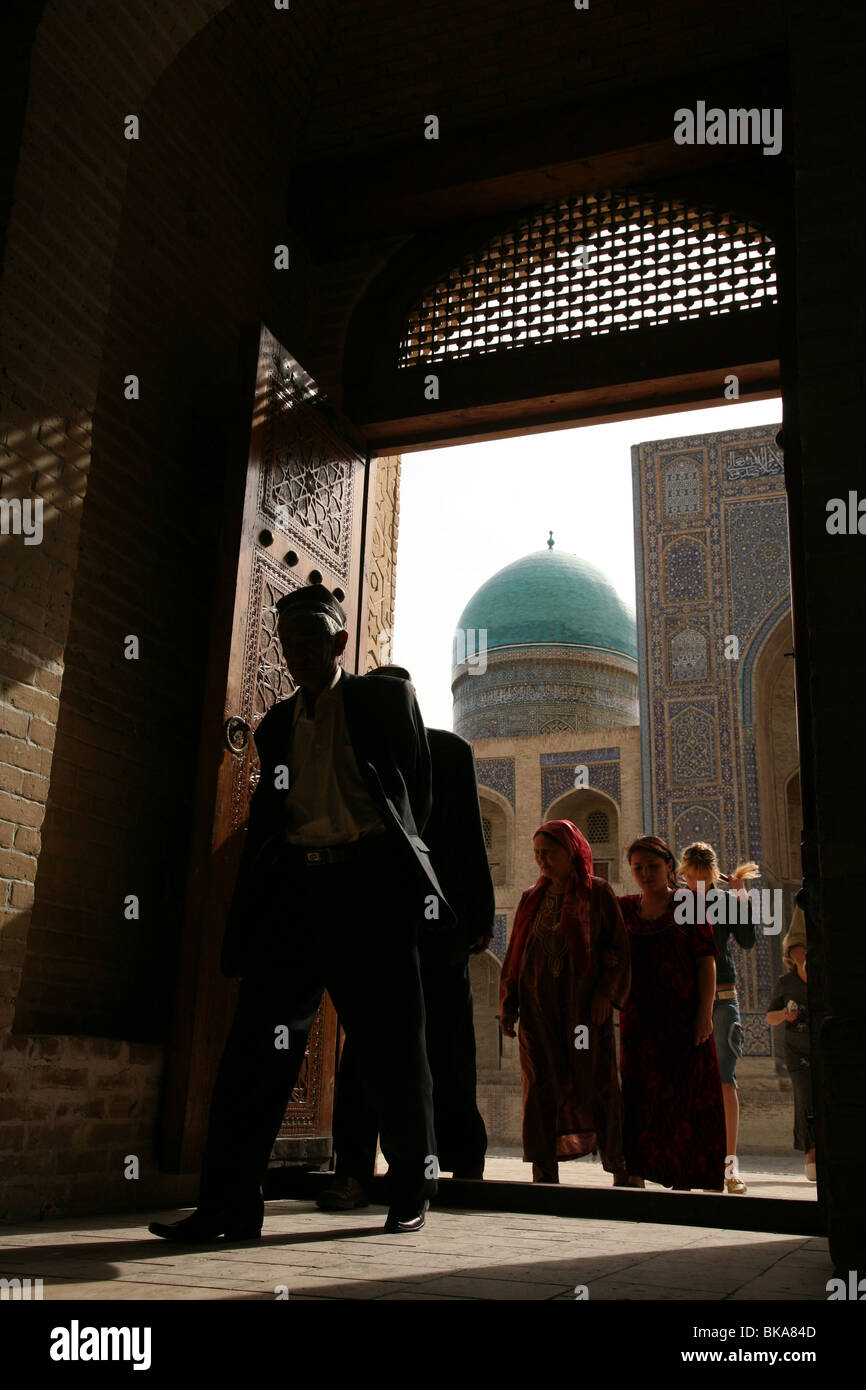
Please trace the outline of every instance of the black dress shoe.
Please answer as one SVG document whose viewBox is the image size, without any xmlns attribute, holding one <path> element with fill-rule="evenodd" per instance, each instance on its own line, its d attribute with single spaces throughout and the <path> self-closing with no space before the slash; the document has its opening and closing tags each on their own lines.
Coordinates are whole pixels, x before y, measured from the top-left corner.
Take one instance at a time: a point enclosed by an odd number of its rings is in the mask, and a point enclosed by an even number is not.
<svg viewBox="0 0 866 1390">
<path fill-rule="evenodd" d="M 452 1178 L 459 1180 L 483 1180 L 484 1170 L 484 1162 L 479 1165 L 471 1165 L 460 1168 L 455 1168 L 452 1173 Z"/>
<path fill-rule="evenodd" d="M 235 1216 L 223 1216 L 219 1214 L 198 1210 L 190 1216 L 176 1223 L 152 1222 L 148 1228 L 149 1232 L 166 1240 L 181 1243 L 211 1243 L 222 1235 L 227 1240 L 255 1241 L 261 1238 L 261 1228 L 248 1219 L 244 1220 Z"/>
<path fill-rule="evenodd" d="M 390 1208 L 384 1228 L 385 1233 L 409 1233 L 417 1231 L 424 1227 L 426 1214 L 429 1207 L 429 1200 L 397 1204 Z"/>
</svg>

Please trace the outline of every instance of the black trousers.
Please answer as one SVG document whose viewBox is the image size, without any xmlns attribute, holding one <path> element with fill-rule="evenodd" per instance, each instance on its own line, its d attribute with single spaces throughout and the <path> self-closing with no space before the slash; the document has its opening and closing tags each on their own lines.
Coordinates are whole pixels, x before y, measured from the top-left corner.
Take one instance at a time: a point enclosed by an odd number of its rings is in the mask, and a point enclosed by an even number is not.
<svg viewBox="0 0 866 1390">
<path fill-rule="evenodd" d="M 438 934 L 421 931 L 419 949 L 426 1018 L 426 1047 L 433 1085 L 433 1105 L 438 1167 L 447 1172 L 482 1168 L 487 1146 L 486 1128 L 476 1105 L 476 1057 L 472 998 L 467 949 L 449 932 Z M 374 1173 L 379 1120 L 365 1083 L 363 1055 L 352 1039 L 347 1036 L 340 1062 L 335 1105 L 334 1136 L 337 1175 L 365 1180 Z M 382 1151 L 388 1158 L 383 1130 Z"/>
<path fill-rule="evenodd" d="M 399 861 L 390 838 L 376 838 L 359 858 L 337 864 L 299 867 L 277 849 L 269 854 L 258 879 L 252 927 L 255 933 L 252 968 L 242 978 L 236 1014 L 214 1085 L 200 1187 L 200 1207 L 225 1209 L 242 1218 L 260 1222 L 263 1212 L 261 1182 L 303 1059 L 308 1036 L 324 990 L 328 990 L 363 1070 L 365 1098 L 380 1117 L 382 1146 L 390 1167 L 392 1203 L 403 1203 L 434 1195 L 437 1185 L 427 1177 L 435 1151 L 431 1081 L 425 1048 L 425 1022 L 416 937 L 424 906 L 424 890 Z"/>
<path fill-rule="evenodd" d="M 812 1077 L 810 1059 L 794 1055 L 787 1059 L 787 1069 L 792 1081 L 794 1101 L 794 1148 L 806 1153 L 817 1146 L 814 1129 L 814 1111 Z"/>
</svg>

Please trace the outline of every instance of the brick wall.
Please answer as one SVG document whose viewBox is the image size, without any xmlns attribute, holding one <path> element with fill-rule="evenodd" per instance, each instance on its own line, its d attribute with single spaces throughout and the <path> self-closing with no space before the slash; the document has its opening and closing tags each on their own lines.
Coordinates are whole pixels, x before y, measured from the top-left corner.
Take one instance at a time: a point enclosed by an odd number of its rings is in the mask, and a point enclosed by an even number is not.
<svg viewBox="0 0 866 1390">
<path fill-rule="evenodd" d="M 42 499 L 44 535 L 41 545 L 24 547 L 22 537 L 6 538 L 0 555 L 3 658 L 1 699 L 0 789 L 3 793 L 3 928 L 0 944 L 0 1028 L 8 1029 L 20 973 L 25 927 L 18 915 L 32 907 L 39 833 L 47 797 L 78 556 L 79 530 L 90 464 L 91 431 L 127 160 L 134 147 L 119 136 L 118 112 L 136 111 L 177 44 L 187 42 L 220 6 L 192 1 L 181 6 L 165 2 L 147 6 L 109 6 L 86 13 L 71 3 L 52 5 L 40 23 L 32 58 L 24 128 L 6 251 L 3 297 L 0 497 Z M 111 20 L 112 54 L 107 56 L 100 37 L 106 20 Z"/>
<path fill-rule="evenodd" d="M 197 1182 L 190 1176 L 172 1177 L 155 1169 L 153 1146 L 162 1061 L 162 1048 L 100 1038 L 12 1037 L 6 1039 L 0 1073 L 0 1170 L 3 1174 L 0 1222 L 93 1210 L 96 1193 L 103 1211 L 194 1202 Z M 139 1159 L 139 1177 L 127 1177 L 130 1155 Z"/>
</svg>

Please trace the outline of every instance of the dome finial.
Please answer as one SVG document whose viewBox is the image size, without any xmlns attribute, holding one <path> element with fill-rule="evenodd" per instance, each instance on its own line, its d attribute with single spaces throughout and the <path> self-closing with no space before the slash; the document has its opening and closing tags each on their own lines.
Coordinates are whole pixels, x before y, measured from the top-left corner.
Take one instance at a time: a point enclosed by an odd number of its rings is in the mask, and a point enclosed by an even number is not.
<svg viewBox="0 0 866 1390">
<path fill-rule="evenodd" d="M 549 533 L 549 537 L 547 541 L 547 546 L 551 551 L 554 547 L 554 543 L 553 532 L 552 529 Z"/>
</svg>

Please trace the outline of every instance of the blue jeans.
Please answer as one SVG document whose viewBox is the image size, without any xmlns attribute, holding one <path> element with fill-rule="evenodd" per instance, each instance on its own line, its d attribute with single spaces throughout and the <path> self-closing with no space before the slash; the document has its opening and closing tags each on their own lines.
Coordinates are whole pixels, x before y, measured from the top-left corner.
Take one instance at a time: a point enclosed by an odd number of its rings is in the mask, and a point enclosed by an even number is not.
<svg viewBox="0 0 866 1390">
<path fill-rule="evenodd" d="M 715 1001 L 713 1011 L 713 1035 L 722 1083 L 737 1086 L 735 1071 L 737 1059 L 743 1055 L 744 1034 L 741 1023 L 738 999 L 732 998 Z"/>
</svg>

